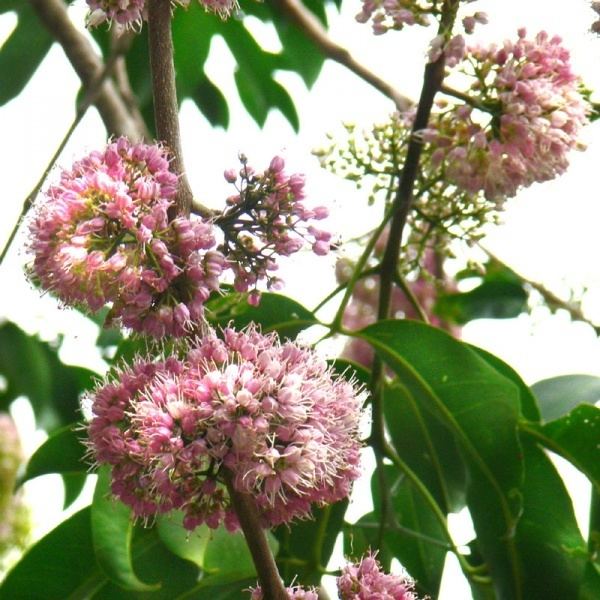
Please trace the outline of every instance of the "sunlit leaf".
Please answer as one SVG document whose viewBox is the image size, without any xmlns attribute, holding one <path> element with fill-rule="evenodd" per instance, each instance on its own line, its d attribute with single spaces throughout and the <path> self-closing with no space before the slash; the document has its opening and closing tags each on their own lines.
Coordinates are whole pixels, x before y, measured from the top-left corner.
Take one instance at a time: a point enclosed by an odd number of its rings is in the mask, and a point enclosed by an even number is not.
<svg viewBox="0 0 600 600">
<path fill-rule="evenodd" d="M 539 401 L 540 407 L 544 421 L 552 421 L 565 415 L 581 403 L 594 404 L 600 400 L 600 377 L 582 374 L 575 374 L 555 377 L 537 382 L 532 386 L 532 390 Z"/>
<path fill-rule="evenodd" d="M 0 106 L 15 98 L 24 88 L 31 78 L 51 47 L 53 40 L 51 35 L 39 20 L 30 2 L 10 2 L 4 6 L 6 0 L 1 3 L 0 12 L 15 10 L 18 20 L 16 27 L 0 48 Z"/>
<path fill-rule="evenodd" d="M 252 323 L 260 324 L 263 332 L 277 331 L 281 338 L 295 338 L 300 331 L 317 323 L 315 316 L 307 309 L 294 300 L 278 294 L 265 292 L 261 296 L 260 306 L 252 306 L 247 302 L 245 294 L 232 293 L 211 299 L 207 304 L 209 321 L 216 325 L 225 326 L 231 322 L 235 328 L 240 329 Z"/>
<path fill-rule="evenodd" d="M 521 512 L 520 488 L 523 476 L 522 457 L 517 432 L 520 404 L 519 391 L 516 385 L 493 368 L 466 345 L 456 340 L 444 332 L 421 323 L 405 320 L 401 321 L 381 321 L 360 331 L 358 335 L 373 345 L 376 351 L 395 372 L 402 384 L 406 386 L 424 409 L 431 411 L 452 433 L 465 458 L 469 473 L 467 500 L 483 554 L 493 573 L 496 591 L 501 598 L 520 598 L 520 571 L 513 533 Z"/>
<path fill-rule="evenodd" d="M 85 474 L 89 467 L 84 460 L 86 449 L 82 442 L 83 432 L 77 430 L 75 425 L 68 425 L 56 431 L 37 449 L 28 462 L 23 480 L 23 482 L 48 473 L 73 474 Z"/>
</svg>

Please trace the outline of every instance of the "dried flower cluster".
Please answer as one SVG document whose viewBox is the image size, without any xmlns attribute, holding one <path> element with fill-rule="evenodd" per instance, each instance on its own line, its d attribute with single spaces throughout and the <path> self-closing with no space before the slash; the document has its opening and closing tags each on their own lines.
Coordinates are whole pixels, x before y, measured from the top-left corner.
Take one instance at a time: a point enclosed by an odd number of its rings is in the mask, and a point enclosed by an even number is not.
<svg viewBox="0 0 600 600">
<path fill-rule="evenodd" d="M 31 237 L 30 248 L 34 255 L 32 270 L 42 287 L 53 292 L 65 303 L 82 305 L 94 311 L 112 302 L 110 318 L 121 322 L 123 326 L 158 337 L 166 335 L 180 336 L 190 332 L 194 324 L 202 318 L 204 303 L 212 291 L 219 288 L 219 277 L 226 266 L 224 257 L 213 249 L 216 243 L 211 222 L 178 217 L 169 221 L 168 212 L 176 193 L 177 177 L 170 171 L 167 153 L 160 145 L 133 144 L 120 137 L 101 152 L 93 152 L 62 173 L 59 183 L 48 190 L 38 207 L 30 226 Z"/>
<path fill-rule="evenodd" d="M 341 378 L 335 378 L 325 362 L 312 351 L 290 343 L 279 343 L 275 335 L 263 335 L 251 327 L 244 333 L 225 328 L 222 340 L 213 333 L 191 344 L 183 359 L 141 360 L 114 373 L 113 381 L 98 387 L 91 398 L 93 417 L 88 429 L 90 449 L 98 464 L 112 464 L 112 492 L 144 519 L 176 508 L 185 511 L 184 526 L 190 530 L 203 523 L 215 528 L 223 522 L 230 530 L 239 527 L 224 484 L 224 469 L 229 473 L 236 489 L 254 496 L 266 527 L 309 515 L 311 504 L 331 503 L 348 496 L 353 480 L 359 475 L 359 444 L 356 431 L 361 401 L 354 386 Z"/>
<path fill-rule="evenodd" d="M 423 139 L 433 147 L 432 161 L 449 180 L 470 193 L 484 192 L 487 198 L 499 202 L 514 195 L 522 187 L 552 179 L 567 170 L 569 150 L 583 148 L 578 135 L 586 123 L 589 106 L 581 92 L 581 80 L 572 72 L 569 54 L 558 36 L 551 37 L 544 31 L 531 40 L 527 39 L 525 29 L 519 29 L 517 41 L 505 41 L 503 45 L 468 47 L 458 68 L 473 79 L 468 94 L 471 99 L 469 104 L 450 104 L 434 115 L 428 129 L 423 132 Z"/>
<path fill-rule="evenodd" d="M 87 17 L 87 25 L 91 28 L 107 23 L 122 29 L 132 29 L 139 30 L 147 17 L 146 0 L 86 0 L 90 11 Z M 199 0 L 200 4 L 208 11 L 216 14 L 225 19 L 238 10 L 239 6 L 237 0 Z M 191 0 L 171 0 L 171 4 L 185 7 L 189 6 Z"/>
<path fill-rule="evenodd" d="M 262 174 L 257 174 L 252 167 L 248 166 L 246 157 L 241 156 L 241 170 L 229 169 L 223 174 L 228 182 L 236 185 L 237 193 L 227 199 L 228 207 L 216 221 L 224 233 L 224 241 L 220 249 L 226 257 L 235 276 L 234 283 L 235 290 L 244 292 L 255 288 L 258 281 L 266 278 L 268 287 L 277 289 L 283 282 L 271 274 L 278 269 L 277 256 L 289 256 L 299 251 L 308 240 L 315 254 L 322 256 L 329 253 L 331 234 L 307 223 L 311 221 L 324 219 L 328 214 L 327 208 L 321 206 L 310 209 L 304 205 L 304 176 L 300 174 L 287 175 L 284 170 L 284 161 L 279 155 L 272 159 L 268 168 Z"/>
</svg>

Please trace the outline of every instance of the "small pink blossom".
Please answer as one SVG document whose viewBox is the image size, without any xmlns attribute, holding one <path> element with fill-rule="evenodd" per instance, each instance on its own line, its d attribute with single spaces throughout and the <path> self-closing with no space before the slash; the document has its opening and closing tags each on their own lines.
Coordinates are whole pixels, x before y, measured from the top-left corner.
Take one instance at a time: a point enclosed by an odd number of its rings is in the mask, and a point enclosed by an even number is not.
<svg viewBox="0 0 600 600">
<path fill-rule="evenodd" d="M 422 0 L 363 0 L 362 10 L 355 17 L 358 22 L 365 23 L 371 20 L 374 34 L 379 35 L 385 33 L 390 30 L 400 30 L 407 26 L 418 25 L 425 26 L 429 24 L 429 18 L 435 8 L 432 3 Z"/>
<path fill-rule="evenodd" d="M 136 517 L 145 518 L 177 508 L 184 512 L 184 526 L 190 530 L 202 523 L 214 528 L 223 523 L 231 530 L 239 527 L 224 482 L 225 469 L 237 489 L 255 497 L 265 528 L 310 515 L 311 505 L 331 503 L 348 496 L 353 481 L 359 476 L 359 444 L 357 430 L 361 401 L 353 384 L 333 375 L 325 362 L 310 350 L 289 342 L 280 343 L 274 334 L 264 335 L 252 328 L 242 332 L 225 328 L 220 339 L 214 332 L 191 343 L 181 359 L 139 360 L 132 366 L 118 370 L 90 395 L 93 418 L 88 427 L 90 453 L 98 464 L 112 465 L 112 493 L 132 507 Z"/>
<path fill-rule="evenodd" d="M 340 600 L 418 600 L 414 590 L 414 581 L 407 575 L 394 575 L 383 572 L 380 565 L 373 554 L 367 554 L 359 563 L 349 564 L 343 568 L 342 574 L 337 580 L 338 591 Z"/>
</svg>

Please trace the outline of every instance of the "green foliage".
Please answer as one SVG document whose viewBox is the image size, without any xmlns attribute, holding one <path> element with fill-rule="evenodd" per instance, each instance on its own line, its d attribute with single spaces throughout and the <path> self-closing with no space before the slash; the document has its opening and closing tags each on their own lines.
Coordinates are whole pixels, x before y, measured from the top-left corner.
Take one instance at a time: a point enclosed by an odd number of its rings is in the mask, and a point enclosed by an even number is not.
<svg viewBox="0 0 600 600">
<path fill-rule="evenodd" d="M 15 11 L 18 19 L 16 27 L 6 41 L 0 48 L 0 107 L 20 94 L 46 55 L 53 41 L 52 37 L 39 21 L 32 6 L 29 2 L 21 2 L 4 0 L 0 4 L 0 14 L 11 11 Z"/>
<path fill-rule="evenodd" d="M 511 270 L 492 260 L 487 263 L 483 275 L 470 270 L 457 274 L 457 280 L 474 278 L 479 281 L 478 285 L 468 292 L 446 293 L 440 296 L 434 308 L 434 312 L 448 322 L 460 324 L 464 324 L 474 319 L 483 318 L 513 318 L 526 310 L 528 296 L 524 288 L 523 281 Z"/>
<path fill-rule="evenodd" d="M 85 368 L 66 365 L 59 359 L 57 349 L 33 336 L 29 336 L 12 323 L 6 322 L 0 326 L 0 373 L 6 381 L 6 386 L 0 389 L 0 410 L 7 410 L 11 402 L 21 395 L 27 397 L 32 405 L 38 425 L 48 431 L 52 431 L 64 424 L 71 423 L 79 418 L 79 396 L 82 391 L 92 386 L 94 373 Z"/>
</svg>

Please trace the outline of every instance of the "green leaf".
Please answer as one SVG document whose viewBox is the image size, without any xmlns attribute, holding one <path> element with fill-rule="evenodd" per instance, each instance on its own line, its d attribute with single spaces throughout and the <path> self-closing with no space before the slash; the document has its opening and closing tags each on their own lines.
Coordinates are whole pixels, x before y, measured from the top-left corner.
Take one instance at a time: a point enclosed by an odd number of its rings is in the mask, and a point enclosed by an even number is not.
<svg viewBox="0 0 600 600">
<path fill-rule="evenodd" d="M 73 504 L 79 497 L 84 487 L 87 480 L 87 474 L 81 473 L 63 473 L 62 477 L 64 488 L 64 495 L 63 510 L 65 510 Z"/>
<path fill-rule="evenodd" d="M 166 549 L 160 540 L 155 529 L 145 529 L 137 525 L 133 530 L 132 549 L 131 553 L 135 572 L 142 580 L 156 584 L 156 588 L 151 591 L 134 591 L 124 589 L 105 579 L 103 585 L 93 596 L 93 600 L 181 600 L 185 598 L 195 598 L 196 596 L 187 594 L 193 591 L 198 580 L 199 574 L 197 567 L 187 561 L 181 559 Z M 211 594 L 210 599 L 214 600 Z"/>
<path fill-rule="evenodd" d="M 211 529 L 204 525 L 197 528 L 192 532 L 186 531 L 183 526 L 183 516 L 181 512 L 174 512 L 158 518 L 157 532 L 160 538 L 168 549 L 179 557 L 192 562 L 203 570 L 203 577 L 197 589 L 225 584 L 257 576 L 252 558 L 242 533 L 230 533 L 222 527 L 215 530 Z M 267 537 L 270 548 L 276 555 L 279 545 L 277 539 L 268 531 Z"/>
<path fill-rule="evenodd" d="M 279 66 L 279 59 L 278 55 L 263 50 L 256 41 L 247 31 L 240 22 L 230 21 L 227 27 L 221 33 L 237 62 L 237 67 L 234 75 L 240 98 L 246 109 L 259 125 L 263 125 L 271 108 L 278 108 L 298 132 L 299 126 L 298 117 L 293 102 L 285 89 L 273 79 L 273 73 Z"/>
<path fill-rule="evenodd" d="M 95 374 L 90 370 L 80 367 L 65 365 L 60 360 L 56 349 L 48 344 L 41 342 L 34 336 L 29 336 L 14 324 L 7 322 L 0 326 L 0 373 L 6 380 L 5 389 L 0 390 L 0 409 L 6 410 L 12 401 L 20 396 L 26 396 L 31 402 L 38 425 L 48 431 L 52 431 L 61 425 L 74 422 L 79 416 L 79 395 L 85 389 L 91 387 Z"/>
<path fill-rule="evenodd" d="M 91 509 L 91 524 L 93 545 L 96 559 L 101 569 L 111 581 L 128 590 L 141 591 L 149 591 L 161 587 L 157 584 L 149 585 L 140 580 L 134 572 L 132 561 L 131 545 L 133 526 L 131 509 L 124 504 L 114 499 L 110 494 L 110 470 L 107 466 L 99 470 L 98 478 Z"/>
<path fill-rule="evenodd" d="M 502 375 L 510 380 L 518 387 L 520 394 L 521 413 L 527 420 L 540 422 L 540 409 L 536 398 L 531 388 L 527 385 L 513 368 L 494 355 L 476 346 L 470 345 L 470 348 L 473 350 L 491 366 Z"/>
<path fill-rule="evenodd" d="M 232 293 L 223 296 L 219 296 L 208 301 L 206 305 L 208 311 L 207 318 L 214 325 L 226 326 L 231 322 L 235 328 L 240 329 L 252 323 L 260 324 L 263 332 L 277 331 L 280 337 L 293 339 L 304 329 L 318 323 L 313 313 L 292 299 L 278 294 L 270 293 L 262 293 L 259 307 L 251 306 L 246 299 L 246 294 Z"/>
<path fill-rule="evenodd" d="M 201 526 L 190 532 L 183 527 L 183 513 L 180 511 L 174 511 L 165 515 L 160 515 L 157 519 L 157 531 L 160 538 L 166 547 L 176 555 L 197 565 L 198 567 L 203 568 L 206 549 L 211 536 L 211 532 L 207 527 Z"/>
<path fill-rule="evenodd" d="M 51 473 L 70 474 L 85 474 L 88 469 L 84 457 L 86 449 L 82 442 L 83 433 L 76 430 L 77 425 L 72 424 L 55 431 L 35 452 L 27 464 L 23 481 L 29 480 L 39 476 Z"/>
<path fill-rule="evenodd" d="M 425 484 L 444 512 L 456 512 L 464 507 L 466 499 L 466 471 L 463 459 L 458 451 L 456 443 L 450 431 L 428 411 L 424 410 L 410 390 L 399 381 L 396 380 L 384 388 L 384 410 L 385 418 L 392 442 L 396 451 Z"/>
<path fill-rule="evenodd" d="M 522 430 L 526 433 L 531 434 L 538 442 L 567 460 L 586 475 L 595 486 L 600 490 L 600 409 L 594 406 L 583 404 L 574 409 L 565 416 L 543 425 L 539 424 L 522 424 Z"/>
<path fill-rule="evenodd" d="M 0 587 L 0 600 L 64 600 L 70 598 L 87 598 L 102 584 L 103 578 L 96 564 L 92 542 L 90 524 L 90 507 L 80 511 L 62 523 L 28 550 L 23 557 L 8 574 Z"/>
<path fill-rule="evenodd" d="M 306 586 L 319 585 L 323 572 L 329 561 L 338 535 L 342 529 L 344 518 L 349 502 L 345 500 L 322 508 L 316 507 L 312 509 L 310 519 L 296 522 L 291 525 L 283 525 L 275 529 L 274 533 L 280 544 L 280 551 L 277 557 L 281 574 L 285 582 L 290 582 L 297 576 L 300 583 Z"/>
<path fill-rule="evenodd" d="M 523 496 L 523 513 L 518 523 L 515 537 L 522 563 L 524 597 L 528 599 L 565 598 L 576 598 L 583 575 L 587 557 L 586 547 L 578 527 L 570 497 L 560 476 L 546 454 L 531 441 L 525 441 L 523 445 L 523 453 L 525 478 L 522 490 Z"/>
<path fill-rule="evenodd" d="M 540 381 L 532 385 L 532 390 L 539 401 L 540 407 L 544 421 L 552 421 L 563 416 L 581 403 L 594 404 L 600 400 L 600 377 L 581 374 L 575 374 L 555 377 Z"/>
<path fill-rule="evenodd" d="M 488 281 L 467 292 L 459 293 L 447 293 L 439 297 L 435 305 L 434 312 L 445 320 L 462 325 L 474 319 L 498 319 L 513 318 L 525 311 L 527 304 L 527 294 L 521 284 L 501 281 Z"/>
<path fill-rule="evenodd" d="M 0 107 L 21 93 L 46 55 L 52 44 L 53 38 L 41 23 L 29 2 L 11 3 L 7 7 L 2 7 L 1 11 L 16 10 L 18 21 L 16 27 L 0 49 Z"/>
<path fill-rule="evenodd" d="M 521 451 L 516 431 L 520 408 L 519 390 L 510 380 L 503 376 L 466 345 L 439 330 L 421 323 L 406 320 L 402 321 L 381 321 L 360 331 L 357 335 L 370 343 L 422 406 L 436 416 L 452 433 L 465 458 L 469 473 L 469 482 L 467 500 L 485 560 L 490 566 L 499 598 L 522 599 L 520 584 L 520 566 L 514 540 L 514 531 L 521 512 L 520 488 L 523 476 Z"/>
</svg>

